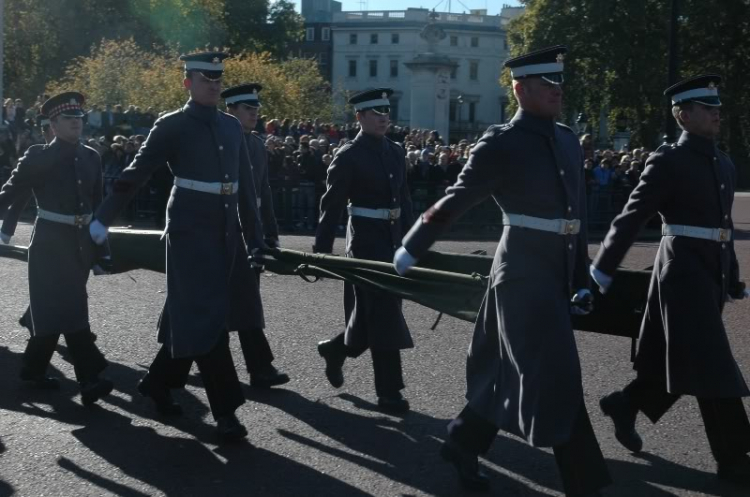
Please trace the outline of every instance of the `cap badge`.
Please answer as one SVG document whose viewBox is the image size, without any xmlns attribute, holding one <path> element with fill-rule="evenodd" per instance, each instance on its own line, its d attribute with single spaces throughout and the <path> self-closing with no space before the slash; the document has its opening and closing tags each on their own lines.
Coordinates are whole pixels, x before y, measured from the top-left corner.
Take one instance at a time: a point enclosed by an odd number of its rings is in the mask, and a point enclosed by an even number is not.
<svg viewBox="0 0 750 497">
<path fill-rule="evenodd" d="M 387 99 L 388 97 L 387 92 L 383 92 L 381 96 L 382 99 Z"/>
<path fill-rule="evenodd" d="M 713 82 L 709 82 L 708 87 L 710 89 L 715 89 L 716 87 L 716 86 L 715 82 L 711 81 Z"/>
<path fill-rule="evenodd" d="M 214 57 L 212 61 L 213 64 L 216 65 L 220 64 L 221 61 L 220 61 L 219 57 Z"/>
<path fill-rule="evenodd" d="M 77 105 L 77 103 L 76 99 L 72 98 L 71 98 L 69 103 L 71 104 L 69 105 Z"/>
<path fill-rule="evenodd" d="M 258 90 L 257 89 L 253 89 L 252 93 L 255 95 L 259 94 L 258 93 Z"/>
<path fill-rule="evenodd" d="M 565 57 L 563 53 L 559 53 L 556 58 L 556 62 L 559 63 L 563 63 Z"/>
</svg>

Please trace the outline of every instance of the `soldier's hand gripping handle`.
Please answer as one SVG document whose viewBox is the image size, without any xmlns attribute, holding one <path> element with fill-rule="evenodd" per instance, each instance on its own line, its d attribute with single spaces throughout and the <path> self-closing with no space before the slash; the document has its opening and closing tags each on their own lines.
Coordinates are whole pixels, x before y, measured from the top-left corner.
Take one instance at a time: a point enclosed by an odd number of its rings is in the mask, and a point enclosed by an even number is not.
<svg viewBox="0 0 750 497">
<path fill-rule="evenodd" d="M 594 299 L 592 293 L 587 289 L 581 289 L 571 298 L 571 314 L 576 315 L 587 315 L 593 311 L 594 303 Z"/>
<path fill-rule="evenodd" d="M 399 275 L 403 275 L 407 273 L 409 269 L 417 264 L 417 259 L 410 254 L 408 252 L 405 247 L 401 246 L 395 253 L 393 262 L 396 271 Z"/>
<path fill-rule="evenodd" d="M 10 244 L 10 242 L 12 238 L 12 236 L 5 234 L 7 233 L 0 232 L 0 241 L 2 241 L 2 243 L 6 245 Z"/>
<path fill-rule="evenodd" d="M 106 241 L 108 232 L 108 228 L 99 221 L 95 219 L 89 224 L 89 229 L 90 235 L 95 244 L 102 245 Z"/>
</svg>

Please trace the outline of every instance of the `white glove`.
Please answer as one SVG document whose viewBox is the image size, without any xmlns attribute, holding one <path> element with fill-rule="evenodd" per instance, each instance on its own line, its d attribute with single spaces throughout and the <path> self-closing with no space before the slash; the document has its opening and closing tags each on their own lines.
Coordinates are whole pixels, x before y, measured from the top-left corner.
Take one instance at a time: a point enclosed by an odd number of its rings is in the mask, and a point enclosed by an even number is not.
<svg viewBox="0 0 750 497">
<path fill-rule="evenodd" d="M 6 233 L 0 232 L 0 241 L 2 241 L 2 243 L 6 245 L 10 244 L 12 237 L 11 235 L 7 235 Z"/>
<path fill-rule="evenodd" d="M 106 240 L 108 232 L 108 228 L 99 221 L 95 219 L 90 223 L 89 228 L 90 236 L 96 245 L 103 245 Z"/>
<path fill-rule="evenodd" d="M 602 294 L 605 294 L 611 285 L 613 279 L 611 276 L 607 275 L 591 265 L 590 268 L 590 273 L 591 277 L 594 281 L 599 287 Z"/>
<path fill-rule="evenodd" d="M 571 300 L 571 314 L 580 316 L 587 315 L 593 310 L 593 296 L 589 289 L 579 289 L 576 293 Z M 589 302 L 581 305 L 576 305 L 576 304 L 584 302 L 585 300 L 589 300 Z"/>
<path fill-rule="evenodd" d="M 398 274 L 403 276 L 407 271 L 417 263 L 417 259 L 415 258 L 402 246 L 396 251 L 393 262 L 395 269 Z"/>
</svg>

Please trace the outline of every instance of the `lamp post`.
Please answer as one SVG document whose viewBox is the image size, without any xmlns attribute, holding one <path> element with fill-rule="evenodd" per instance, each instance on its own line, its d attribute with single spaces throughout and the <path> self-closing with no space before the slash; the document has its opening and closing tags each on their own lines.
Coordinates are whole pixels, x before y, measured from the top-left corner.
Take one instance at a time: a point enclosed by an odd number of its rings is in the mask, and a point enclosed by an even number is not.
<svg viewBox="0 0 750 497">
<path fill-rule="evenodd" d="M 616 132 L 613 137 L 613 146 L 614 150 L 626 150 L 628 146 L 631 135 L 630 131 L 627 129 L 628 123 L 628 119 L 622 112 L 618 112 L 615 119 L 616 123 Z"/>
<path fill-rule="evenodd" d="M 579 136 L 585 134 L 587 129 L 588 121 L 587 117 L 584 111 L 578 114 L 576 122 L 576 126 L 577 132 Z"/>
<path fill-rule="evenodd" d="M 461 116 L 462 108 L 464 101 L 463 97 L 464 96 L 460 95 L 457 98 L 457 122 L 460 139 L 464 137 L 461 127 Z"/>
<path fill-rule="evenodd" d="M 678 34 L 679 0 L 672 0 L 671 5 L 671 9 L 669 33 L 668 75 L 668 87 L 676 83 L 677 75 Z M 670 143 L 674 142 L 676 137 L 676 123 L 672 116 L 671 107 L 671 102 L 667 102 L 665 117 L 665 142 Z"/>
</svg>

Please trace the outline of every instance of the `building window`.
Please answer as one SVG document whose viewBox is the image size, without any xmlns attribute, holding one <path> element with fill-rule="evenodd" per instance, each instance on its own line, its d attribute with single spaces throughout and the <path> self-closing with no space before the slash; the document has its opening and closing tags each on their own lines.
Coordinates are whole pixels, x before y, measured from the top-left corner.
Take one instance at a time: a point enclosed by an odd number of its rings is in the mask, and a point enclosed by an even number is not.
<svg viewBox="0 0 750 497">
<path fill-rule="evenodd" d="M 349 44 L 352 45 L 356 45 L 358 42 L 358 35 L 355 33 L 353 33 L 349 35 Z"/>
<path fill-rule="evenodd" d="M 472 48 L 476 48 L 479 47 L 479 37 L 471 37 L 471 46 Z"/>
<path fill-rule="evenodd" d="M 390 102 L 390 120 L 394 122 L 398 121 L 399 113 L 399 100 L 397 99 L 391 99 Z"/>
<path fill-rule="evenodd" d="M 457 75 L 458 65 L 455 65 L 451 70 L 450 78 L 453 80 L 457 79 Z"/>
<path fill-rule="evenodd" d="M 469 116 L 468 118 L 469 122 L 473 123 L 475 122 L 476 114 L 476 102 L 470 102 L 469 105 Z"/>
<path fill-rule="evenodd" d="M 375 78 L 377 77 L 378 67 L 377 60 L 372 58 L 369 62 L 369 74 L 371 78 Z"/>
<path fill-rule="evenodd" d="M 451 100 L 449 104 L 449 121 L 452 122 L 456 122 L 457 120 L 457 108 L 458 106 L 456 101 L 455 100 Z"/>
<path fill-rule="evenodd" d="M 355 60 L 349 60 L 348 63 L 348 74 L 350 78 L 355 78 L 357 75 L 357 61 Z"/>
<path fill-rule="evenodd" d="M 397 33 L 393 33 L 391 36 L 391 43 L 394 44 L 399 44 L 400 42 L 400 35 Z"/>
<path fill-rule="evenodd" d="M 396 78 L 398 77 L 399 69 L 399 64 L 398 60 L 391 60 L 390 63 L 390 77 L 392 78 Z"/>
<path fill-rule="evenodd" d="M 478 81 L 479 63 L 478 61 L 471 61 L 470 64 L 470 72 L 469 79 L 473 81 Z"/>
<path fill-rule="evenodd" d="M 370 35 L 370 44 L 378 44 L 378 34 L 376 33 L 374 33 Z"/>
<path fill-rule="evenodd" d="M 315 28 L 311 27 L 307 28 L 306 29 L 306 41 L 310 42 L 315 41 Z"/>
<path fill-rule="evenodd" d="M 459 46 L 458 45 L 458 36 L 456 36 L 452 35 L 451 37 L 450 35 L 450 46 L 455 47 Z"/>
<path fill-rule="evenodd" d="M 321 37 L 322 41 L 330 41 L 330 28 L 326 27 L 323 27 L 321 33 Z"/>
<path fill-rule="evenodd" d="M 328 63 L 328 53 L 324 52 L 322 52 L 318 54 L 319 60 L 319 65 L 322 67 L 327 67 Z"/>
</svg>

